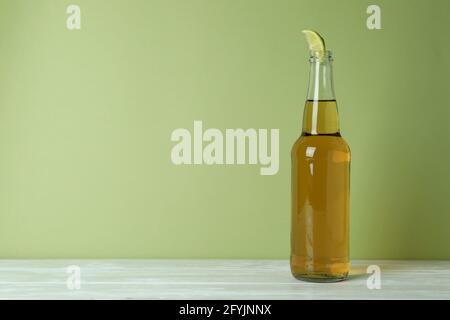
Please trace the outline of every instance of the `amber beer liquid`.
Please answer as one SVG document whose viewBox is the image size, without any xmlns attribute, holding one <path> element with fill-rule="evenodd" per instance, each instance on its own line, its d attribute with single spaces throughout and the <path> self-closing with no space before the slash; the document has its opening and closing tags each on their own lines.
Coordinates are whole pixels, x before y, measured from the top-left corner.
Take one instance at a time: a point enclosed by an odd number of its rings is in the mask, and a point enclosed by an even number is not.
<svg viewBox="0 0 450 320">
<path fill-rule="evenodd" d="M 310 59 L 311 66 L 308 93 L 303 116 L 303 128 L 302 133 L 292 148 L 292 210 L 291 233 L 291 272 L 297 279 L 318 282 L 332 282 L 346 279 L 349 271 L 349 198 L 350 148 L 340 134 L 338 111 L 334 92 L 332 74 L 332 55 L 330 51 L 326 51 L 324 57 L 318 57 L 313 54 Z"/>
</svg>

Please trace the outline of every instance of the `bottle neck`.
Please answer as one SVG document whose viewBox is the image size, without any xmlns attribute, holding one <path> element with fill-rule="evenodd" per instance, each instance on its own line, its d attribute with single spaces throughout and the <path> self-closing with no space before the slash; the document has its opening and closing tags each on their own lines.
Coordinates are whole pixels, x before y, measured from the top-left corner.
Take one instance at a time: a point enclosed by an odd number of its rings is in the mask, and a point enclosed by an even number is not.
<svg viewBox="0 0 450 320">
<path fill-rule="evenodd" d="M 335 97 L 333 80 L 332 65 L 333 59 L 330 51 L 327 51 L 324 57 L 320 58 L 313 56 L 310 57 L 310 71 L 308 89 L 307 100 L 317 101 L 322 100 L 336 100 Z"/>
<path fill-rule="evenodd" d="M 303 118 L 303 133 L 307 135 L 339 135 L 339 121 L 336 100 L 334 90 L 332 68 L 332 60 L 331 52 L 327 51 L 324 57 L 320 58 L 312 56 L 310 59 L 310 73 L 307 98 Z"/>
</svg>

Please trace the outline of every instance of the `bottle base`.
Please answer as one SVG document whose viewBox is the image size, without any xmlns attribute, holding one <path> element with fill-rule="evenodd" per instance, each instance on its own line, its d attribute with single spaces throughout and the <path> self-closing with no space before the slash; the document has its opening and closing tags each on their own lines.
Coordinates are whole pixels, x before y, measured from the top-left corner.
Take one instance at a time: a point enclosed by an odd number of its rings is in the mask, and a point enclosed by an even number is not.
<svg viewBox="0 0 450 320">
<path fill-rule="evenodd" d="M 291 254 L 290 267 L 293 277 L 299 280 L 310 282 L 327 283 L 345 281 L 348 277 L 350 265 L 347 255 L 340 257 L 330 257 L 313 260 L 307 257 L 293 254 Z"/>
<path fill-rule="evenodd" d="M 308 273 L 304 274 L 293 274 L 294 277 L 298 280 L 304 281 L 306 282 L 325 283 L 329 283 L 340 282 L 345 280 L 348 278 L 348 274 L 335 275 L 316 273 Z"/>
</svg>

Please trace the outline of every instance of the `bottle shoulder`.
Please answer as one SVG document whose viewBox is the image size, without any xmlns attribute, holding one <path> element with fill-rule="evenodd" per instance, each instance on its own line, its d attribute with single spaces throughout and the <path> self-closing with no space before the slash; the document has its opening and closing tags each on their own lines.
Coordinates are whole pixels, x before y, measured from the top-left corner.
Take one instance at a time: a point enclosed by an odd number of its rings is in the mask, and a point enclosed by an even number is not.
<svg viewBox="0 0 450 320">
<path fill-rule="evenodd" d="M 311 150 L 330 151 L 338 151 L 350 154 L 350 148 L 348 144 L 342 136 L 336 135 L 301 135 L 294 144 L 292 148 L 292 155 L 299 153 L 303 154 L 307 149 Z"/>
</svg>

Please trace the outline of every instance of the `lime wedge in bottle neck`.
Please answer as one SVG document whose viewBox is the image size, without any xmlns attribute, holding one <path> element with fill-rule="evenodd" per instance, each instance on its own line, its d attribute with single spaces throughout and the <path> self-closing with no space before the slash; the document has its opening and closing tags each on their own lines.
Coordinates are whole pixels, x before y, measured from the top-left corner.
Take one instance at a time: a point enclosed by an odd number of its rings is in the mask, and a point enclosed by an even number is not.
<svg viewBox="0 0 450 320">
<path fill-rule="evenodd" d="M 310 30 L 305 30 L 301 31 L 305 34 L 306 39 L 308 43 L 309 49 L 312 55 L 322 60 L 325 54 L 326 50 L 325 42 L 322 36 L 318 33 L 314 31 Z"/>
</svg>

